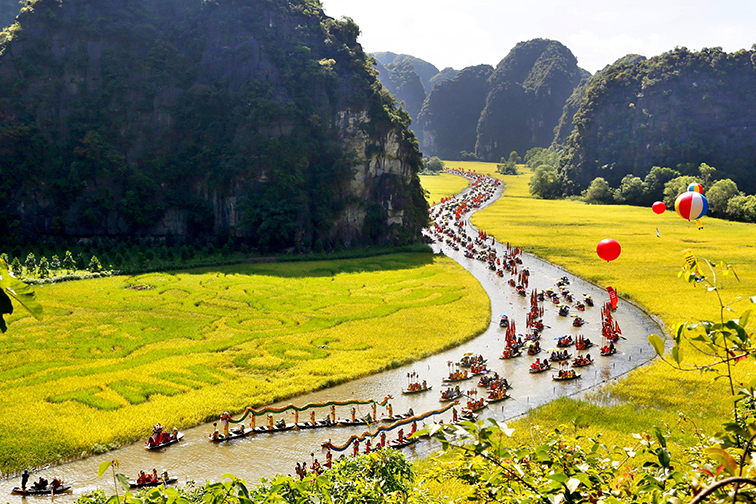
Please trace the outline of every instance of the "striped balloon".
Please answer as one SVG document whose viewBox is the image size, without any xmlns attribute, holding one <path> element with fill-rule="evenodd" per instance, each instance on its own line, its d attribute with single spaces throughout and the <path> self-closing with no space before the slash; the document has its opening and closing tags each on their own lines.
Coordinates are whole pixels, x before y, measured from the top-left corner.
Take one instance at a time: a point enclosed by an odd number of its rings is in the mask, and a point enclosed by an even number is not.
<svg viewBox="0 0 756 504">
<path fill-rule="evenodd" d="M 701 184 L 699 183 L 691 183 L 686 190 L 690 192 L 703 193 L 703 188 Z"/>
<path fill-rule="evenodd" d="M 703 194 L 697 192 L 689 191 L 678 196 L 675 202 L 675 211 L 683 218 L 689 220 L 696 220 L 705 215 L 708 209 L 708 204 L 707 200 Z"/>
</svg>

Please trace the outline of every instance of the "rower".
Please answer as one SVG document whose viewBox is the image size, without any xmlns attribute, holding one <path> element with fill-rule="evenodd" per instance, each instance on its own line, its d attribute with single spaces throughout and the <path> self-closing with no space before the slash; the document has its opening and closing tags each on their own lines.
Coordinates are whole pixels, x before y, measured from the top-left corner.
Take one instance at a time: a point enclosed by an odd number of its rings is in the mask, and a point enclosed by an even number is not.
<svg viewBox="0 0 756 504">
<path fill-rule="evenodd" d="M 356 409 L 357 408 L 353 407 L 351 409 L 351 418 L 352 422 L 355 422 L 356 420 Z"/>
<path fill-rule="evenodd" d="M 315 414 L 315 410 L 313 409 L 310 414 L 310 421 L 313 426 L 317 425 L 316 424 Z"/>
</svg>

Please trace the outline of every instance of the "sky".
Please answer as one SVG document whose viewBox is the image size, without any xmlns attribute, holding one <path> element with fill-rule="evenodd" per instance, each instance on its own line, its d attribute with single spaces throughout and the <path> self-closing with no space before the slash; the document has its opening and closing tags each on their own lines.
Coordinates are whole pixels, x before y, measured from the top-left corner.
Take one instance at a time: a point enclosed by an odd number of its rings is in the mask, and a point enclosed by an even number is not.
<svg viewBox="0 0 756 504">
<path fill-rule="evenodd" d="M 751 48 L 756 42 L 756 0 L 517 0 L 321 0 L 326 14 L 335 18 L 350 17 L 362 28 L 359 41 L 367 52 L 388 51 L 413 55 L 434 64 L 440 70 L 446 67 L 461 68 L 485 63 L 494 66 L 519 42 L 537 38 L 546 38 L 559 41 L 569 48 L 578 60 L 578 66 L 593 73 L 629 53 L 650 57 L 681 47 L 696 50 L 718 46 L 728 52 Z"/>
</svg>

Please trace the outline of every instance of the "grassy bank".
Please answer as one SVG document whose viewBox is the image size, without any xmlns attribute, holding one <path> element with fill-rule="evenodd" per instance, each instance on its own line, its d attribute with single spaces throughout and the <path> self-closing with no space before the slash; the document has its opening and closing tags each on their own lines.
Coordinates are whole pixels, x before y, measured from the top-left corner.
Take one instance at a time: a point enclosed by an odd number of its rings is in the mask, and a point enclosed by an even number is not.
<svg viewBox="0 0 756 504">
<path fill-rule="evenodd" d="M 426 201 L 431 205 L 440 202 L 441 199 L 458 194 L 468 187 L 469 183 L 465 178 L 454 175 L 444 172 L 438 174 L 430 175 L 421 174 L 419 177 L 423 188 L 426 192 Z"/>
<path fill-rule="evenodd" d="M 694 287 L 676 276 L 684 263 L 682 250 L 690 248 L 700 258 L 728 262 L 736 269 L 740 282 L 731 277 L 725 280 L 723 294 L 725 301 L 733 303 L 734 312 L 725 315 L 735 319 L 751 305 L 747 301 L 735 302 L 736 298 L 756 295 L 756 225 L 704 218 L 702 230 L 669 211 L 659 217 L 648 208 L 616 205 L 587 205 L 577 201 L 548 201 L 530 197 L 527 186 L 531 173 L 527 172 L 517 176 L 499 176 L 506 184 L 504 198 L 473 216 L 473 224 L 504 241 L 508 241 L 599 285 L 615 287 L 621 297 L 633 301 L 660 318 L 667 328 L 684 321 L 719 320 L 719 310 L 715 295 L 702 287 Z M 606 445 L 632 446 L 635 442 L 630 435 L 656 426 L 671 427 L 673 447 L 677 452 L 692 443 L 690 424 L 685 432 L 674 428 L 682 413 L 711 436 L 729 416 L 729 405 L 722 401 L 729 392 L 724 379 L 714 383 L 712 374 L 676 371 L 657 359 L 653 364 L 637 370 L 584 400 L 562 399 L 532 411 L 526 419 L 517 423 L 519 442 L 531 442 L 529 423 L 548 428 L 571 424 L 578 418 L 582 434 L 589 435 L 602 434 Z M 595 246 L 604 238 L 615 238 L 622 246 L 621 257 L 610 263 L 598 259 Z M 496 166 L 477 163 L 446 162 L 447 166 L 492 173 Z M 745 362 L 736 369 L 739 380 L 747 384 L 754 376 L 751 365 Z M 687 354 L 693 362 L 704 363 L 708 360 L 688 347 Z"/>
<path fill-rule="evenodd" d="M 0 469 L 4 473 L 102 450 L 146 436 L 156 421 L 171 426 L 193 426 L 224 411 L 262 405 L 415 360 L 456 344 L 484 329 L 490 319 L 489 301 L 478 282 L 452 260 L 420 252 L 347 260 L 272 264 L 248 264 L 216 268 L 103 278 L 35 287 L 46 318 L 41 323 L 18 311 L 10 318 L 10 331 L 0 336 L 0 348 L 5 358 L 0 366 Z"/>
</svg>

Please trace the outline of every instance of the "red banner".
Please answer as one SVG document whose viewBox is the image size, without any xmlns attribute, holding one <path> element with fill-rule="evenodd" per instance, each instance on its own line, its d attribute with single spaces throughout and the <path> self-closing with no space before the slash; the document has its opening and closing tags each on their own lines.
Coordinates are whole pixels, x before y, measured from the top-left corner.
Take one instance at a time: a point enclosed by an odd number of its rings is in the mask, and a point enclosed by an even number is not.
<svg viewBox="0 0 756 504">
<path fill-rule="evenodd" d="M 610 297 L 611 307 L 613 311 L 617 309 L 618 299 L 616 292 L 610 285 L 607 289 L 608 292 Z"/>
</svg>

